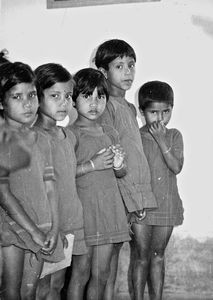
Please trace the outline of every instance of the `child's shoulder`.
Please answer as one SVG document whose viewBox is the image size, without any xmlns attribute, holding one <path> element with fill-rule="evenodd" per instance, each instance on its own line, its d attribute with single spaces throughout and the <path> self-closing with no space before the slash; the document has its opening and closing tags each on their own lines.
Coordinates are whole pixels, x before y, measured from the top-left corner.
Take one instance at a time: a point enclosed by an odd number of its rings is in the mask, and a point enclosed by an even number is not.
<svg viewBox="0 0 213 300">
<path fill-rule="evenodd" d="M 113 138 L 113 140 L 117 140 L 119 137 L 119 132 L 112 126 L 107 124 L 103 124 L 100 126 L 102 126 L 104 133 L 105 133 L 109 136 Z"/>
<path fill-rule="evenodd" d="M 167 129 L 168 134 L 173 137 L 181 137 L 182 139 L 182 133 L 176 128 L 169 128 L 171 129 Z"/>
</svg>

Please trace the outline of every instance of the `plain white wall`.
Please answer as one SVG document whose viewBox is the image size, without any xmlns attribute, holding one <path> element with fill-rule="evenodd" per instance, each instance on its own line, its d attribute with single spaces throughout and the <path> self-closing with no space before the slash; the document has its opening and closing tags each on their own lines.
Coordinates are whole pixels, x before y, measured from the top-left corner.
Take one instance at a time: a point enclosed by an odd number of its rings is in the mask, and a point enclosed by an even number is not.
<svg viewBox="0 0 213 300">
<path fill-rule="evenodd" d="M 12 61 L 16 60 L 26 62 L 34 68 L 41 64 L 49 62 L 57 62 L 62 64 L 72 73 L 90 65 L 92 53 L 99 44 L 108 39 L 115 38 L 124 39 L 133 46 L 137 55 L 137 66 L 136 78 L 132 88 L 127 94 L 127 99 L 137 105 L 136 98 L 137 91 L 141 84 L 148 80 L 158 79 L 166 81 L 173 86 L 175 94 L 175 105 L 170 127 L 176 127 L 183 133 L 185 144 L 185 165 L 183 171 L 178 177 L 179 188 L 185 208 L 185 219 L 184 224 L 176 229 L 176 233 L 183 235 L 189 234 L 198 237 L 213 236 L 212 211 L 212 161 L 213 145 L 212 122 L 212 111 L 213 91 L 212 87 L 213 69 L 213 61 L 212 57 L 213 49 L 213 4 L 211 0 L 161 0 L 160 2 L 98 6 L 58 9 L 46 9 L 46 0 L 0 0 L 1 17 L 0 22 L 0 49 L 5 48 L 9 49 L 9 57 Z"/>
</svg>

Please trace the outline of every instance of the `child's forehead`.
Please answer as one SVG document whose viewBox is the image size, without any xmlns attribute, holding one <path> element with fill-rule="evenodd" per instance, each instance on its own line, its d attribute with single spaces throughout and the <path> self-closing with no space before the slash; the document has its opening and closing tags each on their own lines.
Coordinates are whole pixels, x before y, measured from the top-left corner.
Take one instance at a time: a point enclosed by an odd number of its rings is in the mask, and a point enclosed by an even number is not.
<svg viewBox="0 0 213 300">
<path fill-rule="evenodd" d="M 74 85 L 73 86 L 73 81 L 71 80 L 64 82 L 57 82 L 55 83 L 49 88 L 46 90 L 53 91 L 59 91 L 68 92 L 73 91 Z"/>
<path fill-rule="evenodd" d="M 166 102 L 152 101 L 154 102 L 150 102 L 148 108 L 148 109 L 153 110 L 163 110 L 167 109 L 172 108 L 172 107 L 171 103 Z"/>
<path fill-rule="evenodd" d="M 135 62 L 135 59 L 133 57 L 124 55 L 123 56 L 119 56 L 117 57 L 113 60 L 112 61 L 111 63 L 127 62 Z"/>
<path fill-rule="evenodd" d="M 19 92 L 23 92 L 27 90 L 36 90 L 35 84 L 32 82 L 33 83 L 29 83 L 21 82 L 23 83 L 18 83 L 14 85 L 14 86 L 10 88 L 9 92 L 12 93 Z"/>
</svg>

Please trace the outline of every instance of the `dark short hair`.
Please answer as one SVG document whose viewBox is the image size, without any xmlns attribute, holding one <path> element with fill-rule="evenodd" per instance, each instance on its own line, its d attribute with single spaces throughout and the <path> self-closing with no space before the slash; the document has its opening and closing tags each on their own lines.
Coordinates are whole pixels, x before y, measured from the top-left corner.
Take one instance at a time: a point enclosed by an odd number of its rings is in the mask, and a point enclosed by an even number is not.
<svg viewBox="0 0 213 300">
<path fill-rule="evenodd" d="M 0 66 L 5 63 L 11 62 L 6 58 L 6 56 L 5 51 L 3 50 L 1 50 L 0 53 Z"/>
<path fill-rule="evenodd" d="M 94 60 L 96 67 L 99 68 L 101 67 L 108 71 L 109 63 L 111 62 L 115 59 L 119 57 L 123 58 L 125 56 L 133 58 L 136 62 L 136 55 L 134 50 L 128 43 L 123 40 L 116 39 L 112 39 L 103 43 L 98 47 Z"/>
<path fill-rule="evenodd" d="M 0 102 L 4 102 L 5 93 L 11 89 L 14 86 L 21 83 L 35 83 L 35 75 L 33 71 L 29 65 L 21 62 L 16 62 L 12 63 L 10 62 L 6 62 L 0 66 Z"/>
<path fill-rule="evenodd" d="M 91 68 L 85 68 L 80 70 L 74 75 L 74 77 L 75 85 L 73 93 L 73 101 L 76 102 L 76 100 L 80 93 L 85 94 L 91 95 L 93 92 L 96 87 L 99 95 L 105 95 L 108 101 L 109 94 L 108 89 L 108 84 L 106 79 L 102 72 L 98 70 Z"/>
<path fill-rule="evenodd" d="M 39 102 L 43 96 L 43 92 L 44 90 L 49 88 L 55 84 L 59 82 L 67 82 L 71 79 L 74 87 L 74 81 L 72 76 L 69 71 L 62 66 L 62 65 L 54 63 L 48 63 L 46 64 L 41 65 L 35 69 L 36 81 L 36 85 Z"/>
<path fill-rule="evenodd" d="M 149 81 L 142 85 L 139 90 L 138 96 L 139 108 L 143 110 L 144 110 L 153 102 L 160 102 L 167 103 L 173 106 L 174 100 L 174 95 L 172 87 L 167 83 L 166 82 L 158 81 Z"/>
</svg>

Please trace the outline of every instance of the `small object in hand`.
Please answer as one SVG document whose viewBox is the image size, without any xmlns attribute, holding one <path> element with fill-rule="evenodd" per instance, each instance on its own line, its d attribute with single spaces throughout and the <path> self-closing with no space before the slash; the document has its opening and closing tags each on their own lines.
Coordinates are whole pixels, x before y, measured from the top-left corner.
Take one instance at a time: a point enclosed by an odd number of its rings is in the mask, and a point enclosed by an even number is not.
<svg viewBox="0 0 213 300">
<path fill-rule="evenodd" d="M 139 221 L 143 220 L 146 216 L 146 210 L 144 209 L 142 210 L 135 211 L 135 213 Z"/>
</svg>

